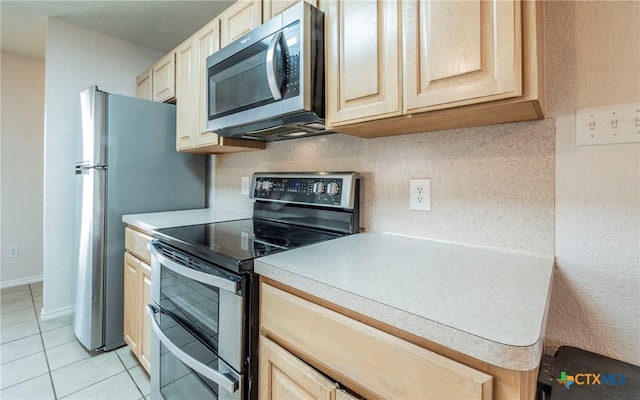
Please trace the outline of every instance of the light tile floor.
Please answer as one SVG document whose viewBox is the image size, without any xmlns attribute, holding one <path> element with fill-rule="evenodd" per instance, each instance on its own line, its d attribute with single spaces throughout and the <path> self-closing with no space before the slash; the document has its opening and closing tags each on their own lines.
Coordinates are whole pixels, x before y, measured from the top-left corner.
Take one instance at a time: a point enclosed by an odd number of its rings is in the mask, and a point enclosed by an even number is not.
<svg viewBox="0 0 640 400">
<path fill-rule="evenodd" d="M 114 351 L 93 353 L 88 353 L 75 338 L 72 329 L 70 316 L 41 322 L 39 316 L 42 305 L 42 283 L 26 285 L 0 290 L 0 399 L 99 399 L 136 400 L 148 398 L 150 393 L 149 377 L 134 356 L 126 346 Z"/>
</svg>

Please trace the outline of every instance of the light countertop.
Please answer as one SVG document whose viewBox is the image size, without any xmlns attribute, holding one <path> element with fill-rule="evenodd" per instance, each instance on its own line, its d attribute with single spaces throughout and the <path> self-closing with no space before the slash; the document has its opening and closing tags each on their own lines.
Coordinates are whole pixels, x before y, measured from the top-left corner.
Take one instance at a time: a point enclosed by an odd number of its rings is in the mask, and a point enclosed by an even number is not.
<svg viewBox="0 0 640 400">
<path fill-rule="evenodd" d="M 379 233 L 361 233 L 260 258 L 255 261 L 255 269 L 257 273 L 351 310 L 499 367 L 513 370 L 528 371 L 538 366 L 543 349 L 543 340 L 554 261 L 552 256 L 541 256 Z"/>
<path fill-rule="evenodd" d="M 134 214 L 123 215 L 122 220 L 127 224 L 131 225 L 148 232 L 158 229 L 171 227 L 191 225 L 232 220 L 240 219 L 251 218 L 252 214 L 248 212 L 210 208 L 198 209 L 174 211 L 152 213 Z"/>
</svg>

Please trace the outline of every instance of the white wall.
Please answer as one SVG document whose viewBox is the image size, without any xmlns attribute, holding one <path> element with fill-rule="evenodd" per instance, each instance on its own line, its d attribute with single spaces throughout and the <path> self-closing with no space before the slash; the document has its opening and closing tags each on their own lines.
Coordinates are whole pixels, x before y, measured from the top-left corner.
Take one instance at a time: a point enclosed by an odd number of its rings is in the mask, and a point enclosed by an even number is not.
<svg viewBox="0 0 640 400">
<path fill-rule="evenodd" d="M 640 365 L 640 144 L 628 144 L 576 147 L 574 109 L 640 101 L 640 1 L 600 1 L 596 2 L 545 2 L 545 44 L 548 114 L 556 118 L 556 254 L 557 270 L 547 330 L 547 344 L 554 348 L 560 345 L 572 345 Z"/>
<path fill-rule="evenodd" d="M 248 176 L 257 171 L 358 171 L 363 177 L 363 195 L 361 223 L 368 231 L 390 232 L 447 241 L 502 248 L 549 255 L 553 255 L 554 157 L 554 133 L 552 120 L 544 120 L 482 127 L 368 139 L 339 134 L 269 143 L 266 151 L 216 155 L 215 189 L 215 205 L 224 208 L 251 210 L 252 203 L 247 196 L 240 196 L 241 176 Z M 409 178 L 432 178 L 432 212 L 425 212 L 409 210 Z"/>
<path fill-rule="evenodd" d="M 43 271 L 42 264 L 43 154 L 44 108 L 44 74 L 45 66 L 43 61 L 2 52 L 0 56 L 1 68 L 1 164 L 1 230 L 0 287 L 9 287 L 41 280 Z M 10 246 L 19 246 L 19 256 L 15 258 L 8 258 Z"/>
<path fill-rule="evenodd" d="M 97 85 L 103 90 L 135 97 L 135 77 L 164 55 L 162 53 L 56 20 L 50 20 L 48 26 L 46 56 L 46 76 L 45 105 L 46 109 L 44 185 L 44 300 L 43 319 L 72 312 L 75 290 L 74 223 L 75 181 L 73 171 L 76 154 L 78 96 L 81 91 L 92 85 Z"/>
</svg>

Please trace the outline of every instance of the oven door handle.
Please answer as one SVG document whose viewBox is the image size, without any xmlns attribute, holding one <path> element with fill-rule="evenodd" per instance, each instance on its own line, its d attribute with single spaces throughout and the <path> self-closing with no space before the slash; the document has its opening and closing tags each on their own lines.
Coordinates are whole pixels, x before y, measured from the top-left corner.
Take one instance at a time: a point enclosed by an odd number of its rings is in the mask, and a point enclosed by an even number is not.
<svg viewBox="0 0 640 400">
<path fill-rule="evenodd" d="M 235 294 L 239 294 L 241 290 L 241 282 L 236 281 L 190 269 L 166 257 L 158 251 L 156 247 L 151 244 L 150 246 L 152 257 L 158 260 L 160 264 L 168 268 L 176 273 L 199 282 L 201 282 L 215 287 L 224 290 L 231 292 Z"/>
<path fill-rule="evenodd" d="M 151 325 L 154 332 L 158 338 L 171 353 L 187 366 L 215 383 L 220 387 L 230 393 L 234 393 L 238 390 L 241 376 L 234 371 L 220 359 L 218 360 L 227 366 L 228 372 L 225 374 L 213 369 L 190 356 L 173 343 L 163 332 L 158 322 L 155 317 L 155 314 L 161 312 L 151 305 L 147 305 L 146 311 L 151 321 Z M 159 363 L 159 360 L 154 361 Z"/>
</svg>

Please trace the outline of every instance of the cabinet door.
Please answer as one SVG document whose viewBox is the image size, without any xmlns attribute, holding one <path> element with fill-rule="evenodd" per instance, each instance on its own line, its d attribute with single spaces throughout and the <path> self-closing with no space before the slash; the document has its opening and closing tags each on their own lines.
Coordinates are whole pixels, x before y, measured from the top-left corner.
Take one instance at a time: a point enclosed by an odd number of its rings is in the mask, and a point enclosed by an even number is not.
<svg viewBox="0 0 640 400">
<path fill-rule="evenodd" d="M 338 400 L 360 400 L 360 399 L 345 391 L 340 389 L 339 388 L 336 392 L 336 396 L 335 399 Z"/>
<path fill-rule="evenodd" d="M 405 399 L 465 399 L 488 400 L 493 398 L 493 380 L 491 376 L 460 363 L 425 349 L 319 305 L 263 283 L 261 287 L 260 309 L 261 331 L 266 335 L 277 337 L 282 346 L 295 351 L 338 381 L 349 382 L 349 387 L 366 398 Z"/>
<path fill-rule="evenodd" d="M 128 253 L 125 253 L 124 262 L 124 317 L 123 326 L 124 340 L 128 345 L 130 349 L 134 354 L 138 355 L 139 349 L 140 332 L 139 325 L 140 318 L 139 297 L 139 277 L 138 266 L 141 262 Z"/>
<path fill-rule="evenodd" d="M 164 57 L 153 66 L 153 77 L 152 81 L 153 93 L 153 101 L 163 102 L 171 99 L 175 97 L 175 53 L 171 52 Z"/>
<path fill-rule="evenodd" d="M 188 148 L 193 146 L 197 128 L 197 109 L 196 105 L 197 97 L 193 94 L 197 93 L 196 89 L 197 73 L 196 69 L 198 57 L 198 49 L 193 39 L 190 38 L 175 49 L 176 59 L 176 146 L 177 150 Z"/>
<path fill-rule="evenodd" d="M 151 68 L 140 75 L 136 79 L 136 97 L 141 99 L 148 100 L 153 100 L 152 87 L 152 73 Z"/>
<path fill-rule="evenodd" d="M 264 336 L 261 336 L 259 346 L 259 390 L 258 397 L 263 400 L 292 399 L 323 399 L 330 400 L 335 398 L 336 385 L 318 372 Z"/>
<path fill-rule="evenodd" d="M 221 47 L 223 47 L 261 24 L 262 22 L 261 18 L 262 4 L 261 0 L 239 0 L 226 10 L 219 16 L 221 24 Z"/>
<path fill-rule="evenodd" d="M 264 0 L 262 4 L 263 8 L 263 20 L 265 23 L 291 6 L 298 3 L 300 0 Z M 303 0 L 309 3 L 316 7 L 318 6 L 317 0 Z"/>
<path fill-rule="evenodd" d="M 320 4 L 325 8 L 326 44 L 326 71 L 327 119 L 330 126 L 337 126 L 345 122 L 355 122 L 382 118 L 400 114 L 402 110 L 401 104 L 400 41 L 399 31 L 400 17 L 399 2 L 394 0 L 384 1 L 368 0 L 356 1 L 340 0 Z"/>
<path fill-rule="evenodd" d="M 424 1 L 408 0 L 403 3 L 404 53 L 404 106 L 406 114 L 518 96 L 522 93 L 521 9 L 519 0 L 506 0 Z"/>
<path fill-rule="evenodd" d="M 140 335 L 139 348 L 140 354 L 138 358 L 141 364 L 148 374 L 150 374 L 151 337 L 150 323 L 148 315 L 146 313 L 146 306 L 151 303 L 151 267 L 145 263 L 141 262 L 139 266 L 140 280 L 140 301 L 139 305 L 141 314 L 140 329 Z"/>
<path fill-rule="evenodd" d="M 207 107 L 208 95 L 207 87 L 208 83 L 206 64 L 207 57 L 217 51 L 220 47 L 220 20 L 217 18 L 196 33 L 196 42 L 199 49 L 198 75 L 197 94 L 198 106 L 197 115 L 198 127 L 195 139 L 195 146 L 212 145 L 218 144 L 218 134 L 207 130 L 208 111 Z"/>
</svg>

